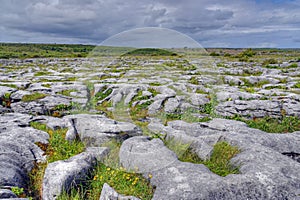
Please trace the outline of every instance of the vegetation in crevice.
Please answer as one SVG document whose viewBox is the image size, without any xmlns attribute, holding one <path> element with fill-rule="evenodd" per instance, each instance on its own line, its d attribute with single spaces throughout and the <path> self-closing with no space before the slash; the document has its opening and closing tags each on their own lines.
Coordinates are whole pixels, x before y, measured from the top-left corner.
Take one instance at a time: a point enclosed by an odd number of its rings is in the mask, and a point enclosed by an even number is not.
<svg viewBox="0 0 300 200">
<path fill-rule="evenodd" d="M 77 140 L 72 142 L 65 140 L 65 135 L 68 129 L 59 129 L 53 130 L 49 128 L 44 124 L 37 122 L 31 122 L 30 124 L 33 128 L 47 132 L 49 135 L 49 144 L 36 143 L 45 153 L 47 157 L 47 161 L 45 162 L 37 163 L 29 175 L 30 179 L 28 191 L 28 196 L 34 197 L 34 199 L 40 199 L 41 195 L 42 184 L 44 173 L 48 163 L 54 162 L 59 160 L 63 160 L 67 159 L 84 151 L 85 147 L 83 143 Z"/>
<path fill-rule="evenodd" d="M 22 101 L 27 102 L 29 102 L 44 98 L 44 97 L 48 96 L 48 94 L 40 93 L 36 92 L 31 94 L 25 95 L 22 97 Z"/>
<path fill-rule="evenodd" d="M 276 118 L 268 117 L 260 118 L 246 119 L 241 116 L 235 115 L 237 116 L 229 117 L 227 118 L 230 119 L 241 121 L 246 123 L 249 127 L 254 128 L 270 133 L 287 133 L 296 131 L 300 131 L 300 118 L 295 116 L 286 116 L 284 115 L 280 118 Z"/>
<path fill-rule="evenodd" d="M 240 152 L 239 148 L 235 146 L 231 146 L 230 144 L 224 141 L 216 143 L 214 146 L 212 154 L 208 160 L 204 160 L 200 159 L 191 147 L 191 144 L 185 143 L 178 141 L 173 138 L 169 138 L 164 141 L 165 145 L 171 150 L 177 154 L 179 160 L 183 162 L 189 162 L 197 164 L 203 164 L 211 170 L 212 172 L 221 176 L 226 176 L 230 174 L 239 174 L 239 167 L 231 164 L 230 160 Z"/>
<path fill-rule="evenodd" d="M 118 157 L 121 143 L 115 140 L 112 140 L 102 145 L 102 146 L 107 147 L 111 150 L 103 162 L 99 162 L 93 171 L 91 176 L 84 186 L 80 185 L 72 189 L 70 193 L 65 192 L 57 199 L 64 200 L 71 200 L 75 199 L 82 200 L 98 200 L 104 183 L 108 184 L 118 192 L 119 194 L 133 196 L 137 197 L 141 199 L 151 199 L 153 195 L 155 188 L 150 184 L 149 180 L 151 176 L 147 179 L 140 174 L 133 172 L 127 172 L 124 168 L 120 166 Z"/>
</svg>

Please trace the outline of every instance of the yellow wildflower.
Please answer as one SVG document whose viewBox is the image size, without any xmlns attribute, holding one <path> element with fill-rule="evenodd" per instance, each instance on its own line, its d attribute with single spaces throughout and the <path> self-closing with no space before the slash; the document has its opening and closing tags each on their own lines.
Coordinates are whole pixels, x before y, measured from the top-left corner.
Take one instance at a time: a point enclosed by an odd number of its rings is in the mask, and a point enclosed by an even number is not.
<svg viewBox="0 0 300 200">
<path fill-rule="evenodd" d="M 98 176 L 99 175 L 95 175 L 93 179 L 93 180 L 97 180 Z"/>
<path fill-rule="evenodd" d="M 153 177 L 152 174 L 150 174 L 147 176 L 151 179 Z"/>
</svg>

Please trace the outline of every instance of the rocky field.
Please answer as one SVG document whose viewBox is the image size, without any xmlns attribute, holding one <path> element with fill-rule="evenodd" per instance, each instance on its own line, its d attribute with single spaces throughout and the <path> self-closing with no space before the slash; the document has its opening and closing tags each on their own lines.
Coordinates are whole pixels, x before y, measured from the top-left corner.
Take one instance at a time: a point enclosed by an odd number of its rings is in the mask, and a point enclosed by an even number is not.
<svg viewBox="0 0 300 200">
<path fill-rule="evenodd" d="M 266 56 L 261 58 L 261 62 L 248 60 L 230 60 L 225 57 L 192 55 L 192 57 L 172 56 L 126 56 L 114 58 L 47 58 L 25 59 L 0 59 L 0 198 L 43 199 L 189 199 L 300 199 L 300 60 L 291 58 L 274 62 Z"/>
</svg>

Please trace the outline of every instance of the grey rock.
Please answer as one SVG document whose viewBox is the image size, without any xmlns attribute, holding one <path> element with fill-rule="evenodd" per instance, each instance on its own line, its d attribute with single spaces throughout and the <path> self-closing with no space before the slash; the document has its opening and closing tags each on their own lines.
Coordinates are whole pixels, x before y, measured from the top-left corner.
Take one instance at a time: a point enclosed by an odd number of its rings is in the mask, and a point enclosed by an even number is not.
<svg viewBox="0 0 300 200">
<path fill-rule="evenodd" d="M 221 91 L 216 93 L 217 99 L 220 102 L 226 101 L 230 100 L 230 101 L 243 99 L 244 100 L 249 100 L 260 99 L 262 96 L 258 94 L 252 94 L 247 92 L 233 91 L 227 92 L 229 91 Z"/>
<path fill-rule="evenodd" d="M 56 130 L 62 128 L 66 128 L 67 126 L 67 121 L 65 119 L 49 116 L 37 116 L 32 119 L 32 121 L 36 121 L 47 125 L 50 129 Z"/>
<path fill-rule="evenodd" d="M 137 92 L 135 91 L 133 91 L 129 93 L 124 100 L 124 104 L 126 105 L 130 105 L 129 104 L 132 100 L 137 94 Z"/>
<path fill-rule="evenodd" d="M 17 101 L 22 101 L 20 100 L 24 97 L 23 96 L 31 94 L 30 92 L 21 90 L 19 90 L 11 94 L 11 99 L 16 102 Z"/>
<path fill-rule="evenodd" d="M 151 92 L 147 91 L 142 91 L 142 95 L 148 97 L 152 97 L 153 95 Z"/>
<path fill-rule="evenodd" d="M 28 174 L 33 168 L 36 162 L 46 161 L 45 160 L 44 152 L 35 144 L 38 143 L 47 144 L 49 137 L 47 133 L 28 127 L 29 123 L 32 119 L 32 116 L 20 114 L 12 113 L 8 113 L 10 114 L 5 114 L 0 117 L 0 171 L 2 175 L 0 178 L 0 186 L 16 186 L 21 188 L 25 188 L 28 182 Z"/>
<path fill-rule="evenodd" d="M 283 116 L 282 111 L 288 116 L 300 116 L 300 101 L 297 99 L 293 99 L 288 97 L 283 99 L 282 98 L 278 99 L 270 100 L 248 100 L 250 101 L 242 100 L 238 100 L 223 102 L 219 103 L 216 107 L 216 113 L 222 116 L 229 116 L 240 115 L 246 117 L 259 117 L 257 118 L 268 116 L 277 118 Z"/>
<path fill-rule="evenodd" d="M 0 189 L 0 198 L 2 199 L 6 199 L 17 198 L 17 195 L 12 192 L 11 190 L 5 189 Z"/>
<path fill-rule="evenodd" d="M 62 95 L 50 95 L 52 96 L 47 96 L 41 99 L 35 101 L 25 102 L 21 102 L 13 103 L 12 102 L 11 107 L 14 112 L 30 114 L 39 115 L 49 115 L 52 111 L 56 109 L 56 106 L 60 105 L 64 105 L 68 106 L 70 105 L 72 100 L 70 97 L 66 97 Z"/>
<path fill-rule="evenodd" d="M 174 97 L 176 94 L 176 92 L 172 89 L 168 87 L 164 86 L 158 86 L 153 88 L 163 95 L 165 95 L 167 97 Z"/>
<path fill-rule="evenodd" d="M 226 76 L 224 77 L 224 81 L 226 84 L 233 85 L 231 84 L 238 85 L 243 85 L 244 83 L 243 81 L 238 78 L 240 77 L 232 76 Z"/>
<path fill-rule="evenodd" d="M 42 83 L 33 83 L 33 85 L 32 83 L 28 89 L 28 91 L 32 92 L 36 92 L 49 93 L 51 92 L 51 88 L 49 88 L 42 86 Z M 62 77 L 56 77 L 59 79 Z M 54 80 L 56 79 L 55 77 Z"/>
<path fill-rule="evenodd" d="M 178 107 L 179 107 L 180 103 L 176 98 L 169 98 L 165 103 L 164 107 L 164 111 L 168 113 L 174 113 Z"/>
<path fill-rule="evenodd" d="M 126 196 L 118 194 L 115 190 L 106 183 L 103 184 L 105 185 L 103 185 L 101 193 L 100 198 L 99 200 L 139 200 L 141 199 L 131 196 Z"/>
<path fill-rule="evenodd" d="M 0 97 L 2 97 L 6 94 L 8 93 L 12 93 L 16 91 L 16 89 L 14 88 L 9 87 L 5 86 L 0 86 Z"/>
<path fill-rule="evenodd" d="M 159 110 L 163 108 L 163 104 L 166 98 L 160 98 L 162 99 L 155 100 L 152 104 L 148 106 L 148 113 L 149 115 L 153 115 L 157 113 Z M 159 96 L 158 94 L 156 97 Z"/>
<path fill-rule="evenodd" d="M 209 103 L 209 98 L 208 100 L 207 95 L 203 94 L 191 94 L 190 97 L 191 104 L 195 106 L 199 106 Z"/>
<path fill-rule="evenodd" d="M 45 200 L 52 200 L 57 198 L 64 190 L 68 192 L 71 188 L 82 183 L 90 174 L 97 161 L 99 161 L 105 157 L 108 152 L 108 148 L 93 148 L 92 150 L 88 149 L 84 152 L 75 156 L 74 156 L 67 160 L 62 161 L 58 161 L 51 163 L 49 163 L 45 171 L 43 182 L 42 190 L 42 198 Z"/>
<path fill-rule="evenodd" d="M 143 136 L 138 136 L 140 137 L 135 137 L 125 140 L 121 146 L 119 154 L 120 162 L 126 169 L 135 171 L 136 172 L 143 173 L 155 171 L 165 167 L 178 160 L 176 154 L 164 146 L 162 141 L 158 139 L 151 139 L 147 137 Z"/>
<path fill-rule="evenodd" d="M 144 137 L 135 137 L 125 141 L 121 146 L 120 157 L 121 162 L 125 168 L 132 170 L 137 166 L 139 172 L 143 172 L 145 176 L 152 174 L 151 184 L 157 187 L 156 188 L 153 199 L 296 199 L 299 194 L 300 188 L 300 164 L 287 156 L 282 155 L 279 151 L 288 149 L 288 144 L 292 144 L 293 151 L 299 151 L 299 134 L 297 133 L 291 136 L 281 135 L 279 139 L 268 144 L 264 142 L 275 134 L 270 134 L 257 130 L 249 128 L 243 123 L 230 120 L 217 119 L 206 123 L 202 123 L 201 130 L 209 129 L 223 135 L 223 139 L 240 147 L 243 151 L 230 161 L 235 165 L 240 165 L 240 174 L 221 177 L 209 171 L 204 165 L 200 164 L 184 163 L 177 160 L 176 157 L 165 148 L 162 142 L 156 139 L 151 140 Z M 210 137 L 199 133 L 199 137 L 194 137 L 194 140 Z M 161 159 L 152 155 L 154 151 L 159 151 L 159 155 Z M 246 141 L 250 137 L 255 137 L 250 141 Z M 149 167 L 150 165 L 157 166 L 157 168 Z M 273 145 L 277 143 L 279 143 L 277 147 Z M 167 160 L 171 161 L 166 164 Z M 289 141 L 281 141 L 285 139 Z"/>
<path fill-rule="evenodd" d="M 78 137 L 88 146 L 97 146 L 102 144 L 108 141 L 113 138 L 121 141 L 133 136 L 137 136 L 142 134 L 141 130 L 135 125 L 131 123 L 127 122 L 118 122 L 114 120 L 106 118 L 106 117 L 99 115 L 77 114 L 79 115 L 73 115 L 67 116 L 63 119 L 68 120 L 68 125 L 69 129 L 66 135 L 67 140 L 72 140 Z"/>
</svg>

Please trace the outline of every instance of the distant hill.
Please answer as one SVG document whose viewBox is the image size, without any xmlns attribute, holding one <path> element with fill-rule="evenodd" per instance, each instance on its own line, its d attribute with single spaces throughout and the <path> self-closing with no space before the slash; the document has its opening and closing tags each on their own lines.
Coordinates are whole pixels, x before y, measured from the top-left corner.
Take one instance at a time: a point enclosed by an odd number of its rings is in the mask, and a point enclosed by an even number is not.
<svg viewBox="0 0 300 200">
<path fill-rule="evenodd" d="M 132 51 L 130 51 L 122 55 L 123 56 L 177 56 L 178 54 L 167 50 L 154 48 L 139 48 L 141 49 L 136 49 Z"/>
</svg>

